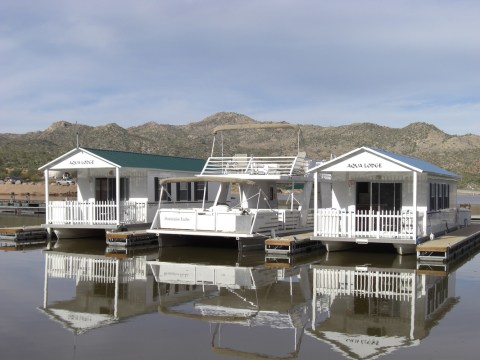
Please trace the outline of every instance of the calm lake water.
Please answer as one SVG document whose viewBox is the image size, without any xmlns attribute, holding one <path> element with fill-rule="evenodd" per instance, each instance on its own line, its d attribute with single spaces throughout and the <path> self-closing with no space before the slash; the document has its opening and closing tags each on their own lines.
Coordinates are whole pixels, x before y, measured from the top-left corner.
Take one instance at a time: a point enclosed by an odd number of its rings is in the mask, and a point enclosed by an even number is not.
<svg viewBox="0 0 480 360">
<path fill-rule="evenodd" d="M 262 252 L 239 253 L 236 249 L 185 247 L 111 252 L 101 239 L 58 242 L 50 251 L 44 245 L 36 248 L 0 249 L 0 359 L 192 359 L 236 359 L 245 358 L 298 359 L 453 359 L 477 359 L 480 330 L 480 256 L 475 254 L 450 268 L 421 268 L 414 256 L 398 256 L 392 253 L 378 252 L 309 253 L 291 258 L 269 258 Z M 0 226 L 12 220 L 0 216 Z M 32 224 L 43 222 L 42 218 L 31 218 Z"/>
</svg>

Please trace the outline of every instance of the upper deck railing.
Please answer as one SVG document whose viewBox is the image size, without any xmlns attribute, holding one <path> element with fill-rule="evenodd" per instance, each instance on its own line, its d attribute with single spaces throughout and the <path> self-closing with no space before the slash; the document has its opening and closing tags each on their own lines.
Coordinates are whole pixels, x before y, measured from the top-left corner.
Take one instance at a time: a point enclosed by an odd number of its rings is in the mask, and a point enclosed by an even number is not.
<svg viewBox="0 0 480 360">
<path fill-rule="evenodd" d="M 210 157 L 204 167 L 202 171 L 201 175 L 236 175 L 240 174 L 259 175 L 276 175 L 299 176 L 304 176 L 308 168 L 308 162 L 302 154 L 295 156 L 263 157 L 248 156 L 243 154 L 238 154 L 231 157 Z"/>
</svg>

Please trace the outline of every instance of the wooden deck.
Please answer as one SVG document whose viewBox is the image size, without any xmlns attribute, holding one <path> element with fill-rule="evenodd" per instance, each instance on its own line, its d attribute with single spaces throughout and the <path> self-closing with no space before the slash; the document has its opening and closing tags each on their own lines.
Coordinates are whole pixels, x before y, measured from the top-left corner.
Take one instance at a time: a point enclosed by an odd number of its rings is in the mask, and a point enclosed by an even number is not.
<svg viewBox="0 0 480 360">
<path fill-rule="evenodd" d="M 459 229 L 433 240 L 427 241 L 421 244 L 417 245 L 417 259 L 420 261 L 440 261 L 445 262 L 454 259 L 467 253 L 471 249 L 480 244 L 480 224 L 473 224 L 466 227 Z"/>
<path fill-rule="evenodd" d="M 321 248 L 323 245 L 318 241 L 309 240 L 313 233 L 312 231 L 307 233 L 293 235 L 277 238 L 273 238 L 265 240 L 265 252 L 268 254 L 294 254 L 306 251 L 309 251 L 316 248 Z"/>
<path fill-rule="evenodd" d="M 146 230 L 139 230 L 137 231 L 109 232 L 106 233 L 106 241 L 107 245 L 124 247 L 144 245 L 151 244 L 158 244 L 158 235 L 151 233 L 147 233 Z"/>
</svg>

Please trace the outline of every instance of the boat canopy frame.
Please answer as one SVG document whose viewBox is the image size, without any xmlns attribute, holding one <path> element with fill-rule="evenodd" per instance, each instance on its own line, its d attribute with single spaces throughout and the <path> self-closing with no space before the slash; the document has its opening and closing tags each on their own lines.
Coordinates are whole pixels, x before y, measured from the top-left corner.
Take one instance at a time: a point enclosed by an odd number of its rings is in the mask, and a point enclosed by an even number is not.
<svg viewBox="0 0 480 360">
<path fill-rule="evenodd" d="M 300 139 L 303 139 L 302 131 L 299 125 L 295 125 L 287 123 L 256 123 L 252 124 L 244 124 L 222 125 L 218 126 L 213 129 L 213 139 L 211 153 L 211 157 L 213 157 L 215 146 L 216 134 L 220 132 L 222 141 L 221 144 L 221 149 L 222 157 L 224 156 L 223 145 L 223 131 L 237 130 L 258 129 L 268 129 L 281 128 L 297 130 L 297 152 L 300 153 Z"/>
</svg>

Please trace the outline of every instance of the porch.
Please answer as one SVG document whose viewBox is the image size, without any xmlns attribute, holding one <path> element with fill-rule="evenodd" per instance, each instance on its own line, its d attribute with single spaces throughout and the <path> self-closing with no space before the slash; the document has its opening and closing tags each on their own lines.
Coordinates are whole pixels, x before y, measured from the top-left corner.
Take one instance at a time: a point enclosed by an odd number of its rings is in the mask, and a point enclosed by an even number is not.
<svg viewBox="0 0 480 360">
<path fill-rule="evenodd" d="M 121 201 L 118 209 L 115 201 L 50 201 L 47 203 L 48 211 L 46 217 L 46 223 L 53 225 L 109 225 L 132 224 L 147 224 L 157 209 L 157 204 L 150 204 L 146 201 Z"/>
<path fill-rule="evenodd" d="M 423 213 L 418 212 L 415 220 L 414 212 L 410 210 L 396 211 L 384 211 L 366 210 L 348 211 L 344 209 L 318 209 L 316 218 L 317 224 L 314 236 L 317 238 L 349 238 L 356 239 L 360 238 L 383 239 L 395 239 L 416 240 L 417 234 L 422 234 L 425 227 L 424 221 L 426 219 Z"/>
</svg>

